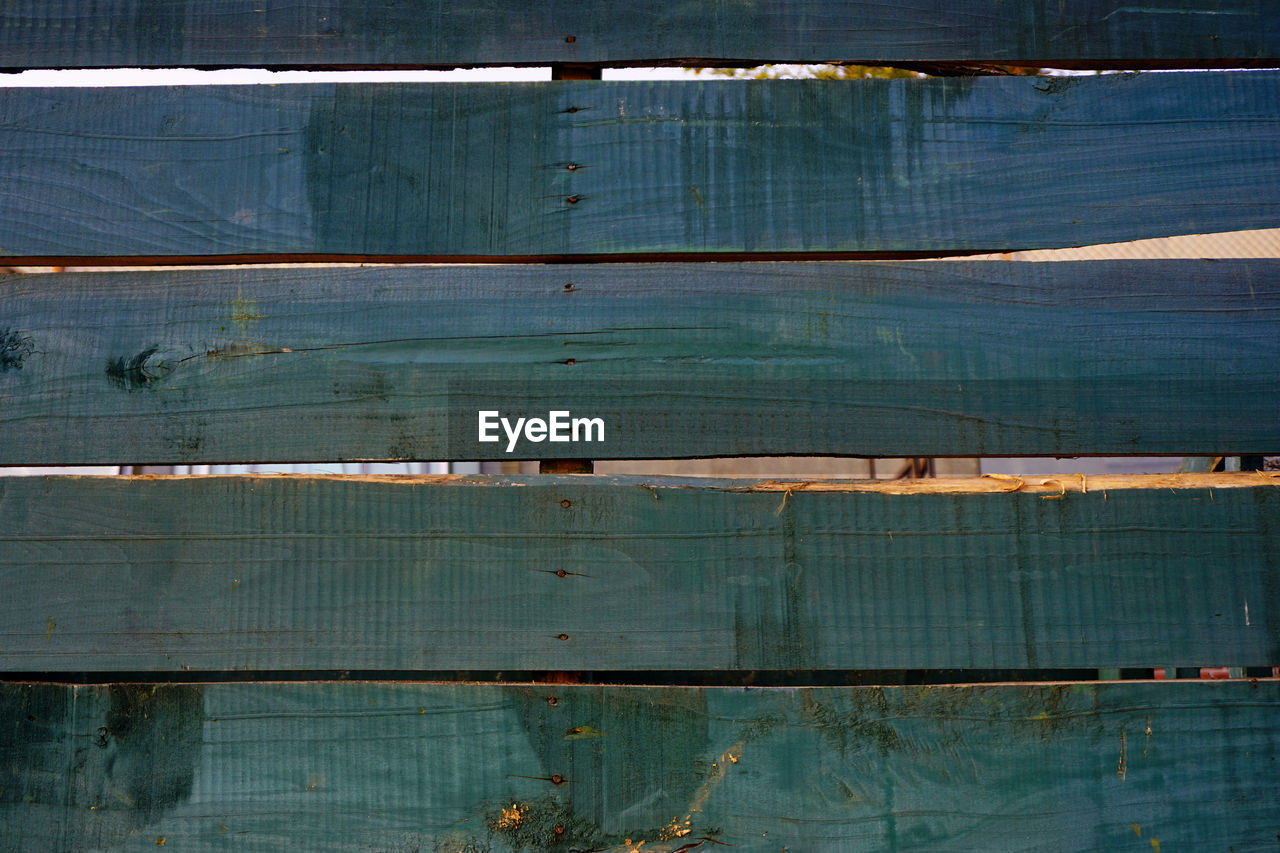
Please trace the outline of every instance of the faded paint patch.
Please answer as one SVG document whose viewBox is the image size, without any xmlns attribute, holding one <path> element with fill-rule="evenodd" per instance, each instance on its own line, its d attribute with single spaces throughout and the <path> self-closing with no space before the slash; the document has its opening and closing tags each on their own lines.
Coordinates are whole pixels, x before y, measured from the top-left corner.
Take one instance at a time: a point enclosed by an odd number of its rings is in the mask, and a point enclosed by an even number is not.
<svg viewBox="0 0 1280 853">
<path fill-rule="evenodd" d="M 914 363 L 917 361 L 917 357 L 907 350 L 904 345 L 901 327 L 895 327 L 891 328 L 878 326 L 874 331 L 880 344 L 884 346 L 896 348 L 900 354 L 907 358 Z"/>
<path fill-rule="evenodd" d="M 0 696 L 0 718 L 17 724 L 0 726 L 0 754 L 26 756 L 22 765 L 0 767 L 0 802 L 24 802 L 61 813 L 69 849 L 115 849 L 190 797 L 203 740 L 203 689 L 193 685 L 117 685 L 68 689 L 60 685 L 36 685 Z"/>
<path fill-rule="evenodd" d="M 200 687 L 188 685 L 113 685 L 108 688 L 109 704 L 99 731 L 108 743 L 97 748 L 103 760 L 99 766 L 83 768 L 86 789 L 99 793 L 101 803 L 110 807 L 112 800 L 130 805 L 130 811 L 145 822 L 183 801 L 190 795 L 196 761 L 203 742 L 203 701 Z"/>
<path fill-rule="evenodd" d="M 242 290 L 237 293 L 236 299 L 228 303 L 229 315 L 225 320 L 236 328 L 237 336 L 247 340 L 249 324 L 265 319 L 265 315 L 258 313 L 255 307 L 258 301 L 245 298 Z"/>
</svg>

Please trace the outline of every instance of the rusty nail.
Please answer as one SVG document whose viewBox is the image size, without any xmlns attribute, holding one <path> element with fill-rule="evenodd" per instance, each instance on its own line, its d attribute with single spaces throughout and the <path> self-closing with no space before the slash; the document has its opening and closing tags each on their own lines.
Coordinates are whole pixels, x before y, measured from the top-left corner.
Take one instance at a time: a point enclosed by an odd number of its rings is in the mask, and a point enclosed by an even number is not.
<svg viewBox="0 0 1280 853">
<path fill-rule="evenodd" d="M 564 292 L 572 292 L 575 288 L 574 284 L 570 282 L 564 285 Z"/>
<path fill-rule="evenodd" d="M 554 774 L 550 777 L 550 781 L 555 785 L 559 785 L 563 784 L 566 780 L 562 775 L 558 774 Z"/>
<path fill-rule="evenodd" d="M 566 198 L 566 202 L 571 205 L 577 203 L 581 200 L 581 196 L 577 195 L 573 195 Z"/>
<path fill-rule="evenodd" d="M 565 831 L 565 827 L 562 825 L 556 825 L 553 830 L 556 835 L 563 835 Z"/>
<path fill-rule="evenodd" d="M 557 639 L 561 641 L 567 641 L 571 638 L 569 635 L 562 633 L 557 636 Z"/>
<path fill-rule="evenodd" d="M 568 572 L 562 568 L 555 572 L 556 576 L 560 578 L 564 578 L 568 576 Z"/>
<path fill-rule="evenodd" d="M 553 707 L 557 706 L 559 702 L 558 697 L 552 696 L 546 698 L 546 700 L 549 706 Z"/>
<path fill-rule="evenodd" d="M 565 168 L 569 171 L 575 171 L 579 168 L 578 164 L 574 163 L 569 163 Z"/>
<path fill-rule="evenodd" d="M 576 360 L 571 358 L 567 359 L 564 363 L 567 365 L 572 366 L 576 364 Z"/>
<path fill-rule="evenodd" d="M 576 43 L 576 37 L 572 35 L 565 36 L 565 43 Z"/>
<path fill-rule="evenodd" d="M 565 499 L 560 502 L 561 507 L 566 509 L 571 507 L 571 500 Z"/>
</svg>

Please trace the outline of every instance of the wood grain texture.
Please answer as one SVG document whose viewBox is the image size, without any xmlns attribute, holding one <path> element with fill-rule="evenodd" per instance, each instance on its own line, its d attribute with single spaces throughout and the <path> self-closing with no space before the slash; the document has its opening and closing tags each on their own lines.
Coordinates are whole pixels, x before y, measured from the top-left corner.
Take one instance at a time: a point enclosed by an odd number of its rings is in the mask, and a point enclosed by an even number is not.
<svg viewBox="0 0 1280 853">
<path fill-rule="evenodd" d="M 398 258 L 536 258 L 695 254 L 960 252 L 1045 248 L 1273 226 L 1280 201 L 1280 72 L 1097 76 L 1093 77 L 839 81 L 562 82 L 518 84 L 399 84 L 10 90 L 0 102 L 0 255 L 26 261 L 93 257 L 342 256 Z"/>
<path fill-rule="evenodd" d="M 0 684 L 0 850 L 192 851 L 469 851 L 473 853 L 584 851 L 744 851 L 927 850 L 975 851 L 1264 850 L 1275 844 L 1275 803 L 1280 797 L 1280 683 L 1267 682 L 1062 684 L 891 688 L 737 689 L 346 683 L 65 686 Z"/>
<path fill-rule="evenodd" d="M 1066 492 L 899 495 L 862 492 L 757 491 L 741 481 L 655 480 L 582 476 L 452 479 L 314 479 L 306 477 L 124 478 L 14 478 L 0 480 L 0 666 L 10 672 L 281 670 L 445 671 L 951 669 L 1274 665 L 1280 658 L 1279 485 L 1254 474 L 1236 474 L 1237 488 L 1173 489 L 1156 477 L 1149 488 Z"/>
<path fill-rule="evenodd" d="M 40 0 L 12 0 L 0 7 L 0 67 L 197 66 L 435 66 L 572 63 L 679 64 L 701 60 L 726 63 L 855 61 L 888 62 L 958 60 L 1077 67 L 1168 66 L 1231 67 L 1280 59 L 1280 11 L 1272 0 L 1223 3 L 1212 0 L 1165 0 L 1134 6 L 1108 0 L 1036 0 L 995 6 L 976 0 L 909 0 L 890 4 L 860 0 L 772 0 L 768 2 L 647 2 L 607 8 L 583 1 L 530 4 L 517 0 L 369 3 L 362 0 L 223 0 L 217 3 L 192 3 L 185 0 L 116 0 L 108 5 Z"/>
<path fill-rule="evenodd" d="M 1280 262 L 1271 260 L 1020 263 L 1001 262 L 613 265 L 217 270 L 0 277 L 0 432 L 0 465 L 133 464 L 374 459 L 628 458 L 768 454 L 842 454 L 875 456 L 1277 453 L 1280 446 Z M 604 442 L 478 442 L 478 411 L 499 410 L 511 420 L 563 410 L 604 420 Z"/>
</svg>

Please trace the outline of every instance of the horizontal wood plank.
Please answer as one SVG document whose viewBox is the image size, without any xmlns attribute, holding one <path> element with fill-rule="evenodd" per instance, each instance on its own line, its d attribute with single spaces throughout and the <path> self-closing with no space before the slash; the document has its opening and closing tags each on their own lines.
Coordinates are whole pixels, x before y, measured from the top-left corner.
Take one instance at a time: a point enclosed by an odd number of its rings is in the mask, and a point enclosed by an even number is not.
<svg viewBox="0 0 1280 853">
<path fill-rule="evenodd" d="M 650 64 L 855 61 L 879 63 L 959 60 L 1076 67 L 1231 67 L 1280 59 L 1280 16 L 1273 0 L 1223 3 L 1212 0 L 1166 0 L 1126 6 L 1107 0 L 1032 0 L 996 6 L 976 0 L 912 0 L 890 4 L 860 0 L 772 0 L 768 3 L 693 3 L 662 0 L 607 8 L 583 1 L 530 4 L 523 0 L 368 2 L 364 0 L 223 0 L 213 5 L 174 0 L 116 0 L 108 5 L 15 0 L 0 7 L 0 68 L 134 66 L 394 67 L 571 63 Z"/>
<path fill-rule="evenodd" d="M 1020 263 L 1003 262 L 614 265 L 215 270 L 0 277 L 0 465 L 149 464 L 375 459 L 632 458 L 763 454 L 916 455 L 1259 454 L 1280 450 L 1280 262 L 1271 260 Z M 603 441 L 549 442 L 478 441 L 481 410 L 501 412 L 509 421 L 561 411 L 603 420 Z"/>
<path fill-rule="evenodd" d="M 658 254 L 944 253 L 1057 247 L 1273 226 L 1280 206 L 1280 72 L 1257 72 L 1057 78 L 828 81 L 561 82 L 521 84 L 398 84 L 11 90 L 0 102 L 0 256 L 27 262 L 116 257 L 528 258 L 638 256 Z"/>
<path fill-rule="evenodd" d="M 137 685 L 0 684 L 0 850 L 178 850 L 445 851 L 706 851 L 724 849 L 757 853 L 858 849 L 967 851 L 1264 850 L 1275 844 L 1275 804 L 1280 797 L 1280 682 L 1060 684 L 892 688 L 734 689 L 349 683 Z"/>
<path fill-rule="evenodd" d="M 1280 658 L 1280 539 L 1280 484 L 1257 473 L 1050 484 L 1031 494 L 1002 479 L 935 494 L 889 494 L 875 488 L 754 487 L 745 482 L 563 476 L 538 478 L 13 478 L 0 482 L 0 667 L 11 672 L 205 671 L 238 669 L 396 671 L 958 669 L 1275 665 Z"/>
</svg>

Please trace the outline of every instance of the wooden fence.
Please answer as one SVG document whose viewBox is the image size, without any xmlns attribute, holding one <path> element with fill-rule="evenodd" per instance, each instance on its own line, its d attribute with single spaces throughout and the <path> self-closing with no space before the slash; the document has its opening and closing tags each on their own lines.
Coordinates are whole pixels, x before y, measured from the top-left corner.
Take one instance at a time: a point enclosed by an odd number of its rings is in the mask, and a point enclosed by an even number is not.
<svg viewBox="0 0 1280 853">
<path fill-rule="evenodd" d="M 703 480 L 549 473 L 591 460 L 708 456 L 1257 455 L 1280 452 L 1280 259 L 1015 264 L 924 258 L 1280 226 L 1280 74 L 1265 69 L 1182 73 L 863 80 L 373 84 L 0 90 L 0 257 L 13 264 L 160 266 L 259 261 L 390 261 L 402 266 L 130 270 L 0 277 L 0 465 L 40 465 L 540 458 L 547 474 L 479 477 L 44 477 L 0 482 L 0 850 L 331 850 L 421 853 L 938 850 L 1262 850 L 1276 845 L 1280 796 L 1280 642 L 1280 483 L 1265 472 L 1134 477 L 991 478 L 911 483 Z M 836 61 L 894 63 L 944 74 L 1004 67 L 1242 69 L 1280 65 L 1280 3 L 1173 0 L 1133 7 L 1095 0 L 1009 4 L 831 2 L 590 4 L 125 0 L 104 6 L 26 1 L 0 5 L 0 68 L 227 66 L 378 68 L 550 63 L 570 78 L 610 65 Z M 603 424 L 599 439 L 555 442 L 531 432 L 482 441 L 483 411 L 527 419 L 562 411 Z M 1151 671 L 1227 665 L 1255 678 L 1155 683 Z"/>
</svg>

